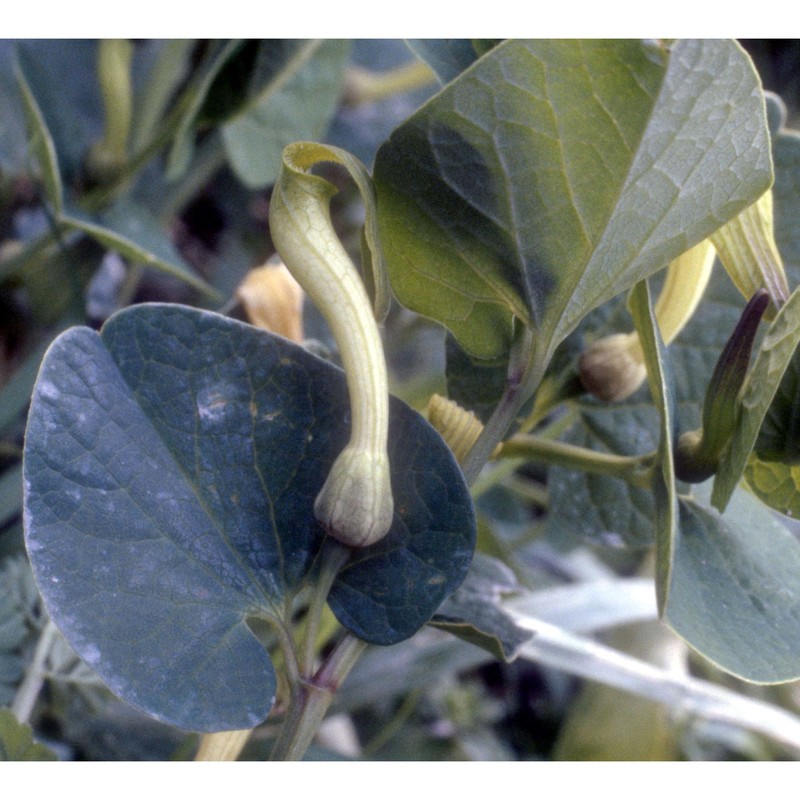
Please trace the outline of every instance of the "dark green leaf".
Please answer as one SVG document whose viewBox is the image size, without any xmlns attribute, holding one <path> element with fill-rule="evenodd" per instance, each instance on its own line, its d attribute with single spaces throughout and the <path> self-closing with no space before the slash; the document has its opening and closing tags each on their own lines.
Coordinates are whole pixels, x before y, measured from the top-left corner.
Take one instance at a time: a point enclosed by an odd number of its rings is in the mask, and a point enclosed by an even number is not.
<svg viewBox="0 0 800 800">
<path fill-rule="evenodd" d="M 725 514 L 721 515 L 710 506 L 711 485 L 707 483 L 694 487 L 692 498 L 680 498 L 680 526 L 675 545 L 671 585 L 664 618 L 687 643 L 721 668 L 746 680 L 761 683 L 775 683 L 798 679 L 800 671 L 800 543 L 769 510 L 746 492 L 734 492 Z"/>
<path fill-rule="evenodd" d="M 585 473 L 572 469 L 552 467 L 548 472 L 548 488 L 550 496 L 550 511 L 547 522 L 548 526 L 565 529 L 606 546 L 650 547 L 654 540 L 655 499 L 652 492 L 632 485 L 622 479 Z M 640 455 L 654 451 L 659 446 L 659 417 L 643 388 L 625 403 L 608 406 L 584 404 L 572 429 L 563 437 L 566 442 L 599 451 L 625 455 Z"/>
<path fill-rule="evenodd" d="M 0 761 L 54 761 L 58 759 L 53 752 L 43 745 L 34 742 L 31 727 L 18 722 L 11 711 L 7 709 L 0 709 Z"/>
<path fill-rule="evenodd" d="M 26 441 L 25 467 L 27 544 L 37 579 L 53 619 L 75 649 L 123 699 L 174 725 L 200 730 L 253 727 L 268 714 L 274 691 L 274 674 L 268 657 L 246 624 L 250 616 L 272 619 L 281 615 L 285 600 L 308 578 L 325 535 L 313 516 L 312 502 L 348 436 L 349 401 L 342 372 L 280 338 L 214 314 L 177 306 L 141 305 L 114 315 L 99 334 L 81 327 L 65 332 L 49 350 L 35 388 Z M 390 456 L 395 504 L 394 524 L 384 540 L 355 554 L 335 582 L 329 602 L 342 623 L 367 641 L 386 645 L 412 635 L 460 583 L 468 568 L 475 539 L 474 513 L 466 486 L 448 448 L 420 416 L 395 400 L 390 428 Z"/>
<path fill-rule="evenodd" d="M 394 290 L 402 303 L 447 325 L 464 348 L 480 359 L 498 358 L 509 349 L 512 315 L 535 329 L 538 363 L 546 365 L 553 350 L 589 311 L 658 270 L 756 199 L 772 180 L 763 95 L 749 59 L 735 42 L 721 40 L 679 41 L 670 46 L 619 39 L 615 41 L 509 41 L 495 47 L 403 124 L 377 154 L 375 176 L 384 245 Z"/>
<path fill-rule="evenodd" d="M 473 412 L 484 422 L 488 419 L 501 397 L 506 386 L 508 369 L 506 363 L 490 364 L 475 361 L 458 344 L 452 334 L 446 336 L 446 361 L 448 397 L 466 409 Z"/>
</svg>

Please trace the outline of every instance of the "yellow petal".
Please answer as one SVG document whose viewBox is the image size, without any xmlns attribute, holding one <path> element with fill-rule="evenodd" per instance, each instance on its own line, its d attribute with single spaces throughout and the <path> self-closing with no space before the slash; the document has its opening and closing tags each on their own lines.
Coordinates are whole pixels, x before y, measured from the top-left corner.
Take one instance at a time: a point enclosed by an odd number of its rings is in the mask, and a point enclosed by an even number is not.
<svg viewBox="0 0 800 800">
<path fill-rule="evenodd" d="M 303 290 L 282 262 L 278 261 L 269 261 L 263 266 L 250 270 L 235 292 L 236 296 L 242 304 L 249 320 L 254 325 L 299 343 L 303 341 Z"/>
<path fill-rule="evenodd" d="M 720 259 L 735 285 L 748 301 L 761 288 L 767 289 L 772 304 L 765 315 L 766 320 L 773 318 L 775 313 L 787 299 L 789 294 L 783 263 L 774 238 L 773 222 L 772 193 L 770 189 L 761 198 L 715 232 L 710 238 Z"/>
</svg>

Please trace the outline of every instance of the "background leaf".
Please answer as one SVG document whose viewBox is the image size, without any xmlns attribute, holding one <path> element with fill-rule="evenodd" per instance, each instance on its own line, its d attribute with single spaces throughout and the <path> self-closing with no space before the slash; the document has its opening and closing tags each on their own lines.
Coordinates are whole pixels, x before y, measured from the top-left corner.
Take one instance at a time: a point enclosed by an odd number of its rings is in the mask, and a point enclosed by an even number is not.
<svg viewBox="0 0 800 800">
<path fill-rule="evenodd" d="M 31 150 L 38 162 L 46 195 L 56 215 L 60 214 L 63 208 L 64 194 L 56 148 L 42 110 L 26 79 L 22 66 L 18 64 L 16 72 L 17 80 L 23 101 Z"/>
<path fill-rule="evenodd" d="M 792 465 L 775 461 L 764 461 L 752 454 L 746 465 L 743 476 L 749 489 L 763 502 L 773 509 L 789 517 L 800 518 L 800 466 Z"/>
<path fill-rule="evenodd" d="M 264 83 L 257 88 L 253 95 L 221 129 L 226 154 L 237 177 L 248 188 L 263 188 L 274 182 L 278 174 L 283 148 L 296 140 L 319 140 L 324 134 L 337 106 L 344 79 L 344 70 L 350 46 L 346 40 L 315 40 L 294 44 L 288 56 L 281 51 L 291 43 L 274 42 L 268 43 L 269 62 L 275 61 L 272 52 L 279 50 L 277 63 L 266 71 Z"/>
<path fill-rule="evenodd" d="M 680 41 L 669 47 L 635 42 L 510 41 L 496 47 L 399 127 L 377 155 L 375 174 L 382 228 L 393 288 L 402 303 L 445 324 L 472 355 L 493 360 L 508 350 L 512 314 L 536 329 L 540 362 L 547 363 L 553 350 L 586 313 L 662 267 L 756 199 L 772 182 L 763 96 L 750 60 L 733 41 Z"/>
<path fill-rule="evenodd" d="M 97 80 L 97 40 L 51 39 L 20 41 L 16 46 L 18 66 L 41 112 L 43 121 L 51 136 L 64 181 L 70 184 L 80 176 L 83 160 L 89 145 L 101 136 L 103 124 L 103 109 Z"/>
<path fill-rule="evenodd" d="M 409 47 L 417 56 L 428 64 L 437 76 L 441 84 L 445 84 L 457 77 L 466 69 L 481 55 L 472 40 L 466 39 L 411 39 L 406 41 Z"/>
<path fill-rule="evenodd" d="M 519 626 L 513 616 L 502 605 L 503 596 L 517 593 L 521 588 L 510 569 L 501 561 L 479 553 L 476 557 L 464 583 L 444 602 L 433 619 L 432 624 L 489 651 L 497 658 L 509 662 L 513 660 L 522 644 L 530 638 L 531 632 Z"/>
<path fill-rule="evenodd" d="M 135 264 L 151 267 L 178 278 L 213 298 L 219 299 L 218 292 L 189 268 L 156 218 L 144 207 L 130 200 L 121 200 L 95 220 L 78 211 L 73 210 L 61 216 L 61 221 L 68 227 L 85 233 L 105 247 L 115 251 Z"/>
<path fill-rule="evenodd" d="M 274 673 L 265 652 L 246 624 L 251 615 L 274 619 L 282 614 L 282 602 L 306 580 L 325 537 L 311 507 L 335 457 L 347 441 L 348 396 L 342 372 L 280 338 L 217 315 L 179 306 L 139 305 L 113 316 L 98 335 L 85 327 L 68 330 L 50 347 L 35 388 L 26 441 L 25 470 L 26 541 L 37 580 L 53 619 L 72 646 L 118 695 L 166 722 L 198 731 L 252 727 L 267 715 L 274 692 Z M 396 519 L 386 539 L 357 553 L 336 580 L 329 602 L 342 622 L 367 641 L 388 643 L 412 636 L 462 580 L 470 562 L 475 539 L 474 511 L 460 472 L 447 446 L 416 413 L 395 401 L 389 433 Z"/>
</svg>

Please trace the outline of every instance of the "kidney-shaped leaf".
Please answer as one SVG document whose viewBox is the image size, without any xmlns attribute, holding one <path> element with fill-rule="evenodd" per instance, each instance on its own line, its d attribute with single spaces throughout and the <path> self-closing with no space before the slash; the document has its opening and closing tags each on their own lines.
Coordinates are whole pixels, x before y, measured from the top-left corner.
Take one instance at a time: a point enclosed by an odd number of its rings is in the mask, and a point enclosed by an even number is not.
<svg viewBox="0 0 800 800">
<path fill-rule="evenodd" d="M 679 41 L 669 45 L 628 40 L 560 41 L 505 41 L 478 60 L 395 131 L 376 157 L 375 176 L 382 236 L 393 288 L 401 302 L 444 323 L 474 357 L 496 359 L 508 350 L 512 314 L 536 329 L 539 358 L 544 361 L 587 312 L 666 265 L 755 200 L 771 183 L 770 149 L 763 94 L 748 55 L 734 42 L 725 40 Z"/>
<path fill-rule="evenodd" d="M 24 461 L 26 535 L 28 550 L 43 597 L 56 624 L 77 651 L 121 697 L 164 721 L 193 730 L 250 728 L 265 718 L 274 697 L 275 678 L 270 659 L 247 625 L 249 618 L 281 619 L 284 600 L 307 578 L 326 535 L 313 517 L 313 501 L 349 433 L 347 388 L 341 371 L 287 341 L 219 315 L 179 306 L 141 305 L 116 314 L 98 333 L 86 328 L 72 328 L 57 339 L 46 356 L 33 394 Z M 460 583 L 470 563 L 475 537 L 474 511 L 462 476 L 446 445 L 420 416 L 398 401 L 392 403 L 390 455 L 396 511 L 392 528 L 383 542 L 359 552 L 344 569 L 332 590 L 331 605 L 344 624 L 369 642 L 392 643 L 412 635 Z"/>
</svg>

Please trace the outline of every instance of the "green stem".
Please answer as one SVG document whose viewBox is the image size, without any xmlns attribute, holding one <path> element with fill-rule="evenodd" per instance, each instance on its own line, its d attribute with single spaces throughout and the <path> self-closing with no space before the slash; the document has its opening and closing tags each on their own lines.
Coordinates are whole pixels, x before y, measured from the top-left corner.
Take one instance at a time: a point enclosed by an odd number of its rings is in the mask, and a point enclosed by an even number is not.
<svg viewBox="0 0 800 800">
<path fill-rule="evenodd" d="M 530 434 L 518 434 L 502 444 L 500 457 L 519 458 L 537 461 L 551 465 L 577 469 L 588 473 L 620 478 L 635 486 L 648 489 L 651 484 L 651 472 L 657 453 L 650 453 L 639 456 L 624 456 L 608 453 L 604 453 L 558 441 L 546 439 Z"/>
<path fill-rule="evenodd" d="M 544 369 L 538 365 L 532 332 L 527 327 L 523 327 L 521 332 L 516 338 L 511 349 L 506 384 L 503 395 L 473 446 L 465 457 L 462 468 L 467 484 L 472 486 L 497 445 L 504 437 L 522 406 L 535 390 L 542 376 Z"/>
<path fill-rule="evenodd" d="M 337 690 L 359 657 L 367 647 L 367 643 L 347 632 L 342 638 L 316 674 L 311 680 L 304 680 L 293 689 L 290 710 L 279 736 L 270 755 L 270 760 L 297 761 L 302 760 L 334 698 Z"/>
<path fill-rule="evenodd" d="M 24 723 L 29 720 L 40 692 L 44 684 L 46 673 L 45 665 L 57 633 L 55 625 L 48 619 L 42 630 L 35 649 L 32 661 L 26 671 L 25 676 L 15 695 L 10 709 L 20 723 Z"/>
<path fill-rule="evenodd" d="M 305 625 L 304 645 L 300 658 L 300 669 L 302 675 L 307 676 L 312 674 L 317 650 L 317 643 L 322 616 L 330 589 L 339 571 L 349 559 L 351 552 L 350 548 L 329 536 L 325 541 L 321 555 L 321 566 L 319 575 L 315 583 L 310 605 L 306 616 Z"/>
<path fill-rule="evenodd" d="M 354 67 L 347 70 L 344 98 L 346 105 L 356 105 L 383 100 L 398 94 L 419 89 L 435 82 L 436 78 L 430 67 L 419 60 L 384 72 L 374 72 L 360 68 Z"/>
</svg>

